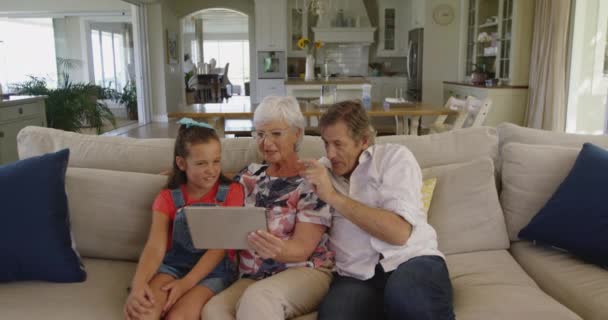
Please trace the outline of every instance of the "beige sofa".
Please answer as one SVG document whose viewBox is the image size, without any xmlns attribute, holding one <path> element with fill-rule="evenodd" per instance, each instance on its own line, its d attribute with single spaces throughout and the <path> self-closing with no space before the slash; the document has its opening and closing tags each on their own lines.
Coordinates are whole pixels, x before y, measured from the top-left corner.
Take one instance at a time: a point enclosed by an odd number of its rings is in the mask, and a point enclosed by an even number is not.
<svg viewBox="0 0 608 320">
<path fill-rule="evenodd" d="M 522 128 L 512 125 L 503 125 L 498 128 L 474 128 L 421 137 L 399 136 L 379 137 L 377 143 L 399 143 L 407 146 L 417 158 L 426 177 L 437 177 L 438 181 L 429 212 L 429 220 L 438 232 L 440 248 L 446 255 L 454 290 L 454 304 L 457 319 L 608 319 L 608 271 L 582 262 L 570 255 L 521 241 L 515 236 L 549 197 L 569 170 L 582 143 L 589 141 L 608 147 L 608 137 L 594 137 L 567 135 Z M 30 282 L 0 284 L 0 318 L 7 319 L 119 319 L 129 283 L 147 235 L 152 200 L 165 181 L 165 177 L 157 174 L 170 166 L 173 141 L 169 139 L 140 140 L 118 137 L 88 136 L 36 127 L 27 127 L 18 134 L 19 157 L 25 158 L 65 148 L 71 148 L 70 162 L 66 180 L 72 230 L 77 248 L 83 258 L 88 277 L 85 283 L 65 284 Z M 223 166 L 226 172 L 235 172 L 251 162 L 260 160 L 250 137 L 223 140 Z M 300 156 L 318 158 L 324 154 L 322 141 L 316 137 L 306 137 Z"/>
</svg>

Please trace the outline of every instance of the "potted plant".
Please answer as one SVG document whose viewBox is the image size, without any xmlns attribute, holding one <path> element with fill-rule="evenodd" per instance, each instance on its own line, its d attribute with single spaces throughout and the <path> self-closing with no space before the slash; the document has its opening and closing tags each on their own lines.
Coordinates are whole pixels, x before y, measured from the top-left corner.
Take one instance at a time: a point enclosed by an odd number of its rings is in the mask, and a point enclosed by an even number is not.
<svg viewBox="0 0 608 320">
<path fill-rule="evenodd" d="M 15 86 L 15 91 L 22 95 L 43 95 L 47 96 L 45 103 L 46 109 L 47 122 L 49 127 L 69 131 L 77 132 L 86 127 L 91 127 L 95 128 L 97 133 L 101 134 L 104 126 L 104 122 L 108 122 L 115 127 L 116 123 L 115 118 L 111 111 L 103 101 L 99 100 L 110 98 L 110 90 L 93 84 L 73 83 L 66 79 L 61 88 L 49 89 L 45 79 L 30 76 L 30 80 Z"/>
<path fill-rule="evenodd" d="M 129 81 L 123 88 L 122 92 L 118 94 L 119 98 L 115 101 L 125 105 L 127 111 L 128 119 L 131 120 L 138 120 L 138 115 L 137 94 L 136 87 L 133 82 Z"/>
</svg>

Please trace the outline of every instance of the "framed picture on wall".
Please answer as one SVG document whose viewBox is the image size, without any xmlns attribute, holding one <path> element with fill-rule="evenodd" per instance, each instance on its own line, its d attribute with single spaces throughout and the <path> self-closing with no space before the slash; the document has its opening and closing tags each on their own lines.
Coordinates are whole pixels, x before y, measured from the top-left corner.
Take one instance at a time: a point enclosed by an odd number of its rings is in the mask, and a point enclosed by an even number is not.
<svg viewBox="0 0 608 320">
<path fill-rule="evenodd" d="M 177 32 L 173 32 L 168 30 L 166 31 L 167 35 L 167 54 L 168 64 L 177 64 L 179 63 L 178 56 L 178 36 Z"/>
</svg>

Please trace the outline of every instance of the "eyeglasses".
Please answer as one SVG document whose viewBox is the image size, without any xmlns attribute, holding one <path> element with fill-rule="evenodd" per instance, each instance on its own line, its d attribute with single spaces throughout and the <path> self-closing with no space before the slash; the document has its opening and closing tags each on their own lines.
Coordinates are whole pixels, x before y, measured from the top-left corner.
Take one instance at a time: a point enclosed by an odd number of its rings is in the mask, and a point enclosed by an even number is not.
<svg viewBox="0 0 608 320">
<path fill-rule="evenodd" d="M 276 141 L 287 135 L 287 131 L 291 129 L 292 128 L 285 128 L 281 129 L 275 129 L 268 131 L 270 132 L 260 131 L 256 130 L 251 132 L 253 138 L 259 143 L 263 141 L 263 140 L 267 138 L 273 141 Z"/>
</svg>

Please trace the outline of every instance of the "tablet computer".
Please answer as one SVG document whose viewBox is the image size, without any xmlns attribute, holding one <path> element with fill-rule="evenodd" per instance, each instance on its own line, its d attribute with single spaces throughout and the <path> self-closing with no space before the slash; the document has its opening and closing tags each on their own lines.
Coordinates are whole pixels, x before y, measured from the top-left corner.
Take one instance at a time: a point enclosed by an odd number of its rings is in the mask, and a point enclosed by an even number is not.
<svg viewBox="0 0 608 320">
<path fill-rule="evenodd" d="M 216 207 L 194 206 L 186 206 L 184 210 L 194 247 L 198 249 L 249 249 L 247 238 L 249 233 L 259 230 L 267 230 L 266 214 L 264 208 L 254 207 Z"/>
</svg>

